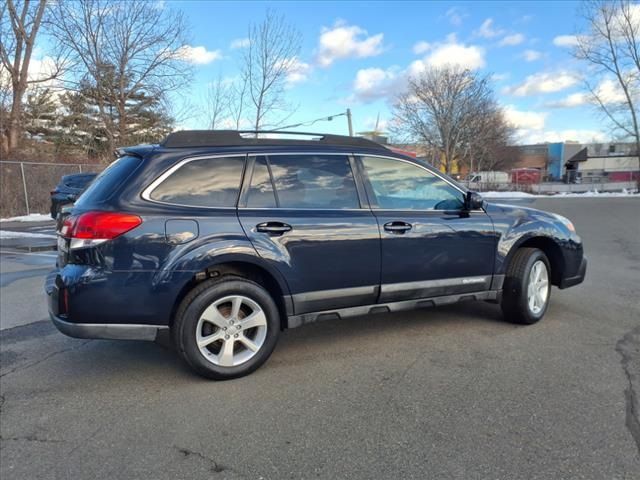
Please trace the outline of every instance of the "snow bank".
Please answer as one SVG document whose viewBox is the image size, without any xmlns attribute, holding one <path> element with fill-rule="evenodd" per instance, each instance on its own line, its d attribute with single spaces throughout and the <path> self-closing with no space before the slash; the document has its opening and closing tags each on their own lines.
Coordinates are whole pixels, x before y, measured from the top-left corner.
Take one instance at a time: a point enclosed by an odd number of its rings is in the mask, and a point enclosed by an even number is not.
<svg viewBox="0 0 640 480">
<path fill-rule="evenodd" d="M 13 217 L 0 219 L 0 221 L 7 222 L 11 221 L 22 222 L 35 222 L 52 221 L 51 215 L 45 214 L 34 213 L 34 214 Z"/>
<path fill-rule="evenodd" d="M 25 238 L 46 238 L 57 239 L 56 235 L 40 233 L 28 232 L 21 232 L 4 230 L 0 230 L 0 239 Z"/>
<path fill-rule="evenodd" d="M 621 192 L 599 192 L 595 190 L 591 191 L 578 193 L 579 192 L 562 192 L 554 194 L 533 194 L 517 191 L 499 191 L 479 192 L 484 198 L 507 198 L 511 199 L 520 198 L 578 198 L 595 197 L 599 198 L 622 197 L 640 197 L 640 193 L 636 193 L 625 190 Z"/>
</svg>

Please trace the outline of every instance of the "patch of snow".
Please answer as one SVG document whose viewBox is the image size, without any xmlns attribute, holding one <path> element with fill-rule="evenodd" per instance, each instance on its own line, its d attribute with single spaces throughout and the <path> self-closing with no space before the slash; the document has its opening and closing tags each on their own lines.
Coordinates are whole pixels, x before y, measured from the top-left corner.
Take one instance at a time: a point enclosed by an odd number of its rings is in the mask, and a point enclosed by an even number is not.
<svg viewBox="0 0 640 480">
<path fill-rule="evenodd" d="M 597 191 L 597 190 L 579 193 L 575 192 L 563 192 L 553 195 L 548 195 L 548 197 L 555 198 L 568 198 L 591 197 L 605 198 L 618 197 L 635 197 L 640 196 L 640 193 L 630 192 L 625 189 L 621 192 L 601 192 Z"/>
<path fill-rule="evenodd" d="M 24 232 L 12 231 L 4 230 L 0 230 L 0 239 L 25 238 L 49 238 L 54 239 L 58 237 L 56 235 L 40 233 Z"/>
<path fill-rule="evenodd" d="M 34 222 L 53 221 L 50 215 L 46 214 L 35 213 L 33 214 L 13 217 L 0 219 L 0 221 L 7 222 L 11 221 L 24 222 Z"/>
<path fill-rule="evenodd" d="M 620 192 L 600 192 L 596 190 L 584 192 L 562 192 L 546 194 L 533 194 L 517 191 L 497 191 L 479 192 L 484 198 L 507 198 L 511 199 L 518 198 L 573 198 L 596 197 L 600 198 L 623 197 L 639 197 L 640 193 L 624 189 Z"/>
</svg>

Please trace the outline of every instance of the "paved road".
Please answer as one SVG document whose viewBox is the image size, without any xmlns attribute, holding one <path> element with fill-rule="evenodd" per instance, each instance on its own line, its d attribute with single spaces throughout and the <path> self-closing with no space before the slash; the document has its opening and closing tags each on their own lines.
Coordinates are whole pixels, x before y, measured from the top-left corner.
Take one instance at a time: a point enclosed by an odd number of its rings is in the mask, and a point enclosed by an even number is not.
<svg viewBox="0 0 640 480">
<path fill-rule="evenodd" d="M 380 315 L 340 322 L 330 321 L 285 332 L 271 360 L 255 374 L 239 380 L 217 383 L 196 378 L 169 350 L 155 343 L 88 341 L 65 338 L 41 318 L 40 305 L 43 300 L 37 275 L 46 257 L 2 255 L 2 311 L 6 307 L 8 287 L 31 278 L 35 284 L 21 283 L 26 305 L 13 321 L 20 326 L 0 331 L 1 348 L 0 387 L 0 476 L 3 480 L 43 478 L 178 478 L 201 479 L 246 478 L 475 478 L 534 479 L 538 478 L 637 479 L 640 471 L 640 237 L 640 199 L 539 199 L 535 206 L 571 216 L 585 240 L 590 263 L 587 281 L 581 287 L 552 293 L 552 304 L 543 322 L 525 328 L 504 323 L 495 305 L 472 303 L 399 315 Z M 7 277 L 5 265 L 25 271 L 26 279 Z"/>
</svg>

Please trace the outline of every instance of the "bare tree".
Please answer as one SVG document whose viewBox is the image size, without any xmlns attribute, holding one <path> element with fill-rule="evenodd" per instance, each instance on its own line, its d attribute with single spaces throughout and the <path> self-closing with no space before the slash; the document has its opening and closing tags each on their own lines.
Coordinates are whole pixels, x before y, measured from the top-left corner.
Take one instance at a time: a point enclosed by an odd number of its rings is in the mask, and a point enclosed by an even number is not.
<svg viewBox="0 0 640 480">
<path fill-rule="evenodd" d="M 2 133 L 2 149 L 6 154 L 18 147 L 23 129 L 23 103 L 25 94 L 30 85 L 47 82 L 59 77 L 62 71 L 63 62 L 60 58 L 50 61 L 49 71 L 35 78 L 30 73 L 30 69 L 35 42 L 43 22 L 47 5 L 47 0 L 7 0 L 0 8 L 0 77 L 4 77 L 1 82 L 10 84 L 11 97 L 7 111 L 3 110 L 0 120 Z"/>
<path fill-rule="evenodd" d="M 290 108 L 284 100 L 284 96 L 287 77 L 295 69 L 301 46 L 301 33 L 286 22 L 283 16 L 276 15 L 273 11 L 269 10 L 261 23 L 250 26 L 248 35 L 249 43 L 244 56 L 242 70 L 243 81 L 247 83 L 245 95 L 253 117 L 253 127 L 257 130 L 266 125 L 270 115 L 277 111 L 285 111 Z M 279 122 L 271 122 L 275 125 Z"/>
<path fill-rule="evenodd" d="M 246 76 L 242 76 L 238 81 L 231 84 L 228 93 L 229 96 L 228 101 L 228 105 L 230 116 L 235 126 L 236 130 L 240 129 L 244 120 L 245 108 L 247 102 L 248 90 L 248 84 Z"/>
<path fill-rule="evenodd" d="M 393 107 L 394 122 L 393 133 L 407 140 L 425 144 L 429 149 L 436 152 L 446 173 L 451 173 L 454 164 L 466 164 L 472 166 L 472 160 L 479 161 L 488 166 L 492 157 L 496 146 L 506 144 L 510 139 L 509 129 L 486 76 L 480 76 L 474 72 L 453 67 L 428 69 L 418 76 L 409 79 L 407 90 L 398 96 Z"/>
<path fill-rule="evenodd" d="M 134 112 L 143 110 L 146 105 L 165 106 L 168 94 L 186 86 L 192 72 L 185 62 L 185 36 L 186 24 L 181 13 L 158 7 L 157 2 L 146 0 L 132 0 L 125 2 L 113 2 L 106 0 L 77 0 L 73 2 L 58 2 L 53 10 L 55 25 L 54 34 L 60 43 L 69 49 L 77 66 L 76 82 L 85 86 L 97 108 L 97 113 L 104 125 L 109 152 L 113 150 L 117 144 L 126 142 L 129 137 L 138 137 L 140 132 L 131 132 L 139 124 Z"/>
<path fill-rule="evenodd" d="M 215 129 L 220 126 L 221 121 L 228 119 L 230 112 L 230 104 L 232 90 L 233 86 L 219 75 L 214 81 L 209 84 L 205 94 L 204 105 L 204 112 L 209 129 Z"/>
<path fill-rule="evenodd" d="M 632 139 L 635 144 L 636 154 L 640 154 L 640 131 L 638 105 L 640 101 L 640 5 L 626 0 L 597 0 L 586 2 L 582 6 L 582 15 L 586 22 L 586 31 L 577 34 L 577 45 L 573 52 L 575 57 L 588 63 L 592 68 L 585 82 L 591 98 L 606 118 L 611 122 L 612 130 L 620 136 Z M 619 89 L 618 93 L 602 87 L 603 83 L 612 80 Z"/>
</svg>

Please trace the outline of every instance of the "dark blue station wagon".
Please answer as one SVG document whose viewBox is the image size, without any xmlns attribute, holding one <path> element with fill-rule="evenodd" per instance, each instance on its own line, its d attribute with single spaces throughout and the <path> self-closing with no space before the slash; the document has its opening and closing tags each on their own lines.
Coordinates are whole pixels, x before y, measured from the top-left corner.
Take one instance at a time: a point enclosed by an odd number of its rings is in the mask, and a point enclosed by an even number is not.
<svg viewBox="0 0 640 480">
<path fill-rule="evenodd" d="M 583 282 L 586 269 L 582 243 L 571 222 L 562 216 L 525 208 L 490 204 L 425 163 L 394 153 L 383 146 L 361 138 L 316 134 L 289 139 L 232 131 L 186 131 L 170 134 L 162 144 L 122 149 L 120 157 L 95 179 L 64 218 L 60 217 L 57 267 L 48 277 L 45 287 L 52 321 L 60 331 L 75 338 L 152 339 L 169 331 L 179 353 L 198 374 L 218 380 L 247 375 L 265 362 L 274 349 L 281 330 L 317 320 L 413 309 L 467 300 L 484 300 L 500 304 L 507 320 L 530 325 L 542 318 L 548 306 L 552 284 L 562 289 Z"/>
</svg>

